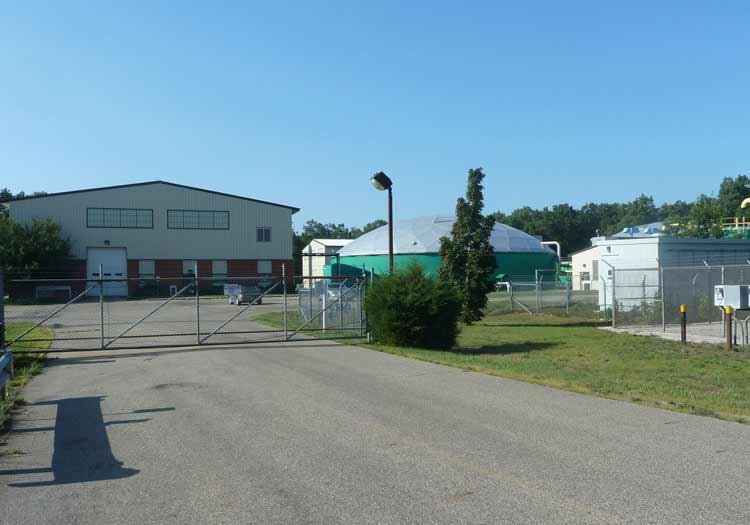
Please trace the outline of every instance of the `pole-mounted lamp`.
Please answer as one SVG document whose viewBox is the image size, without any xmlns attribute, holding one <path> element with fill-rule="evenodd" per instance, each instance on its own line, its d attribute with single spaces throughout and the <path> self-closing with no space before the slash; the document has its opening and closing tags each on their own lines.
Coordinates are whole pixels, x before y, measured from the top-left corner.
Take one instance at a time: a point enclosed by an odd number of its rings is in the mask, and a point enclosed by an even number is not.
<svg viewBox="0 0 750 525">
<path fill-rule="evenodd" d="M 392 200 L 392 181 L 384 172 L 378 172 L 371 177 L 370 181 L 377 190 L 382 191 L 388 190 L 388 227 L 389 249 L 389 270 L 392 274 L 394 267 L 393 240 L 393 223 Z"/>
</svg>

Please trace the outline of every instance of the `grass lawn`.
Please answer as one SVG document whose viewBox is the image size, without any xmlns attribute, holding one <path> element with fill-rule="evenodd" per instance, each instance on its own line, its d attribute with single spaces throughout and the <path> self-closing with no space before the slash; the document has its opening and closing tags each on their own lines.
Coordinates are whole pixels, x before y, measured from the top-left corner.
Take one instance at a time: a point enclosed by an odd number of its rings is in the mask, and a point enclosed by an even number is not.
<svg viewBox="0 0 750 525">
<path fill-rule="evenodd" d="M 356 340 L 358 345 L 363 339 L 359 335 L 359 326 L 355 327 L 351 330 L 330 330 L 324 334 L 320 327 L 320 322 L 308 324 L 299 334 L 306 336 L 319 338 L 328 337 L 347 340 Z M 283 312 L 265 312 L 251 315 L 252 320 L 277 329 L 284 327 Z M 297 329 L 304 324 L 297 312 L 290 311 L 288 314 L 287 327 L 290 333 Z"/>
<path fill-rule="evenodd" d="M 599 322 L 584 318 L 549 315 L 532 316 L 519 313 L 499 313 L 491 307 L 486 318 L 477 324 L 463 328 L 457 346 L 451 352 L 368 344 L 361 345 L 375 350 L 441 364 L 613 399 L 620 399 L 674 410 L 750 423 L 750 351 L 728 353 L 719 345 L 691 344 L 683 348 L 679 343 L 650 337 L 611 333 L 599 329 Z M 269 313 L 256 317 L 257 321 L 278 326 L 280 314 Z M 290 327 L 297 320 L 290 317 Z"/>
<path fill-rule="evenodd" d="M 23 354 L 24 349 L 46 350 L 49 346 L 50 342 L 33 342 L 25 343 L 21 342 L 11 346 L 15 359 L 15 374 L 9 382 L 8 395 L 6 401 L 0 401 L 0 429 L 4 426 L 14 403 L 21 401 L 20 390 L 33 376 L 41 372 L 46 354 Z M 32 323 L 9 323 L 6 327 L 6 340 L 10 341 L 18 335 L 32 326 Z M 46 327 L 37 327 L 27 336 L 32 339 L 51 338 L 52 330 Z"/>
</svg>

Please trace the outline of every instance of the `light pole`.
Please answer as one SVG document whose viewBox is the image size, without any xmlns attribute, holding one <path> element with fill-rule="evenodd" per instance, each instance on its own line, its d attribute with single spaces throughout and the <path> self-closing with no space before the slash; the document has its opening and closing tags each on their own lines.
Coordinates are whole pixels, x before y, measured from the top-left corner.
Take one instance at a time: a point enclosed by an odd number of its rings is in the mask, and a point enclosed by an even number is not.
<svg viewBox="0 0 750 525">
<path fill-rule="evenodd" d="M 389 250 L 389 272 L 393 274 L 394 265 L 393 242 L 393 223 L 392 200 L 392 181 L 384 172 L 378 172 L 372 176 L 370 180 L 374 187 L 380 191 L 387 190 L 388 192 L 388 228 Z"/>
</svg>

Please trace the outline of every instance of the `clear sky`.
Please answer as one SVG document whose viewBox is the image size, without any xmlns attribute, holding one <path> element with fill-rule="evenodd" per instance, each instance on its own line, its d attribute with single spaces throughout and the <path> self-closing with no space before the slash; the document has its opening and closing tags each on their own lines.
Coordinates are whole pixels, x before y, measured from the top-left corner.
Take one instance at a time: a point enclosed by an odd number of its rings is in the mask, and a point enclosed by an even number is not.
<svg viewBox="0 0 750 525">
<path fill-rule="evenodd" d="M 0 2 L 0 184 L 16 191 L 59 191 L 160 179 L 299 206 L 295 227 L 309 219 L 358 225 L 385 216 L 386 199 L 369 185 L 369 175 L 382 169 L 393 178 L 396 218 L 450 212 L 464 189 L 467 169 L 481 165 L 486 171 L 486 209 L 508 211 L 520 206 L 628 200 L 643 192 L 654 195 L 657 203 L 716 191 L 721 177 L 750 172 L 750 2 L 657 2 L 643 2 L 554 2 L 542 3 L 402 1 L 282 2 L 66 2 Z"/>
</svg>

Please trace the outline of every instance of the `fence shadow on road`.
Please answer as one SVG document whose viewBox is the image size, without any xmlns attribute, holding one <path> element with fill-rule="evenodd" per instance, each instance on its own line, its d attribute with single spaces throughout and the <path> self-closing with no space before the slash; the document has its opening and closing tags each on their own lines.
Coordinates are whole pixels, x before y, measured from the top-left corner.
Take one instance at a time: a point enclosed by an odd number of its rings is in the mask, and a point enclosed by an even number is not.
<svg viewBox="0 0 750 525">
<path fill-rule="evenodd" d="M 346 344 L 328 340 L 305 339 L 291 340 L 283 343 L 255 344 L 246 346 L 238 345 L 210 345 L 190 347 L 179 347 L 155 348 L 134 351 L 116 350 L 92 350 L 88 356 L 64 357 L 65 353 L 56 353 L 56 358 L 47 360 L 44 366 L 63 366 L 69 364 L 86 364 L 113 363 L 122 358 L 137 358 L 141 357 L 152 358 L 177 354 L 201 353 L 221 351 L 229 351 L 238 352 L 252 350 L 272 350 L 277 351 L 281 348 L 329 348 L 333 345 Z"/>
<path fill-rule="evenodd" d="M 138 474 L 139 470 L 125 467 L 113 454 L 107 433 L 106 427 L 112 425 L 146 423 L 150 418 L 112 420 L 105 422 L 101 406 L 102 396 L 89 396 L 34 403 L 28 406 L 56 405 L 55 427 L 24 428 L 12 429 L 11 434 L 54 431 L 54 448 L 51 467 L 0 470 L 0 475 L 23 475 L 52 473 L 54 479 L 46 481 L 9 483 L 10 487 L 35 487 L 79 483 L 126 478 Z M 140 409 L 107 415 L 136 415 L 140 414 L 173 411 L 174 407 Z"/>
<path fill-rule="evenodd" d="M 104 359 L 99 356 L 93 357 L 60 358 L 47 358 L 45 361 L 45 366 L 48 367 L 61 366 L 78 365 L 87 364 L 85 365 L 115 363 L 117 360 L 108 358 Z"/>
</svg>

